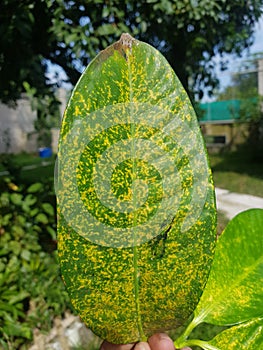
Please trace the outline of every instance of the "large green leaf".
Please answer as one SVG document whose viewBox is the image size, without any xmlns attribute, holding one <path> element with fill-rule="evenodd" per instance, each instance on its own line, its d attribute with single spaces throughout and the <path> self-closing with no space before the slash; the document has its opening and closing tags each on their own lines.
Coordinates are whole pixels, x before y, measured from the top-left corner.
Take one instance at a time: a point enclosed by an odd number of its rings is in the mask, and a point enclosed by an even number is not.
<svg viewBox="0 0 263 350">
<path fill-rule="evenodd" d="M 227 226 L 224 232 L 219 238 L 212 267 L 207 284 L 201 299 L 195 311 L 194 323 L 198 324 L 204 321 L 212 324 L 225 325 L 235 324 L 246 321 L 258 316 L 262 316 L 263 304 L 263 243 L 262 239 L 263 221 L 263 209 L 251 209 L 236 216 Z"/>
<path fill-rule="evenodd" d="M 214 191 L 202 138 L 194 112 L 186 93 L 165 58 L 155 49 L 124 34 L 119 41 L 100 53 L 89 65 L 75 88 L 64 115 L 59 143 L 57 192 L 58 204 L 58 247 L 62 273 L 73 304 L 83 320 L 101 337 L 115 343 L 131 342 L 143 339 L 157 331 L 173 328 L 182 323 L 193 311 L 202 293 L 213 257 L 216 221 Z"/>
<path fill-rule="evenodd" d="M 180 347 L 185 346 L 198 346 L 205 350 L 254 350 L 263 348 L 263 317 L 257 317 L 247 322 L 236 325 L 229 328 L 216 335 L 212 340 L 208 341 L 201 340 L 197 339 L 192 339 L 186 340 L 181 343 L 175 342 L 175 345 Z"/>
<path fill-rule="evenodd" d="M 209 345 L 210 344 L 218 349 L 223 350 L 248 350 L 263 349 L 263 318 L 259 317 L 254 319 L 250 321 L 230 328 L 217 335 L 212 341 L 209 341 Z"/>
</svg>

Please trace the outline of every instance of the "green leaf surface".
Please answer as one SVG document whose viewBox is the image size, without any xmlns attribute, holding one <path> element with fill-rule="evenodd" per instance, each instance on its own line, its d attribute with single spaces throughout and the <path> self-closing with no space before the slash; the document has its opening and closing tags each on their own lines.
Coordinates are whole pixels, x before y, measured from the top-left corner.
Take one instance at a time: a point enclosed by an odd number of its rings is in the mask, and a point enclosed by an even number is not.
<svg viewBox="0 0 263 350">
<path fill-rule="evenodd" d="M 11 305 L 21 301 L 28 297 L 29 297 L 30 294 L 28 292 L 24 291 L 20 291 L 20 292 L 12 297 L 10 297 L 9 302 Z"/>
<path fill-rule="evenodd" d="M 208 342 L 210 344 L 220 350 L 254 350 L 263 348 L 263 319 L 261 316 L 250 321 L 230 328 L 217 335 L 213 340 Z"/>
<path fill-rule="evenodd" d="M 7 324 L 3 327 L 3 331 L 6 335 L 11 336 L 20 336 L 27 339 L 31 339 L 32 337 L 32 331 L 29 327 L 16 323 L 5 323 Z"/>
<path fill-rule="evenodd" d="M 37 201 L 37 197 L 31 194 L 29 194 L 24 198 L 24 202 L 27 206 L 31 207 L 30 206 L 34 205 Z"/>
<path fill-rule="evenodd" d="M 243 322 L 262 315 L 263 305 L 263 242 L 262 238 L 263 218 L 263 209 L 251 209 L 240 214 L 230 221 L 225 230 L 218 240 L 214 260 L 207 284 L 201 299 L 195 311 L 195 316 L 193 323 L 198 324 L 204 321 L 212 324 L 223 325 L 228 325 Z"/>
<path fill-rule="evenodd" d="M 187 346 L 197 346 L 205 350 L 254 350 L 263 348 L 263 317 L 257 317 L 247 322 L 235 325 L 223 331 L 214 337 L 212 340 L 206 341 L 198 339 L 193 339 L 185 340 L 181 343 L 177 340 L 175 343 L 176 348 L 181 348 Z"/>
<path fill-rule="evenodd" d="M 12 203 L 16 205 L 21 205 L 22 203 L 23 195 L 19 193 L 11 193 L 10 198 Z"/>
<path fill-rule="evenodd" d="M 53 240 L 56 240 L 56 232 L 52 227 L 48 226 L 47 225 L 46 229 L 50 235 Z"/>
<path fill-rule="evenodd" d="M 42 213 L 38 213 L 36 217 L 35 218 L 36 221 L 43 224 L 48 224 L 48 218 L 46 214 Z"/>
<path fill-rule="evenodd" d="M 184 89 L 164 57 L 155 49 L 124 34 L 119 41 L 100 53 L 86 69 L 74 90 L 64 115 L 59 144 L 56 191 L 58 203 L 58 249 L 63 278 L 74 306 L 83 320 L 97 335 L 114 343 L 126 343 L 145 339 L 155 332 L 175 328 L 187 319 L 196 306 L 206 282 L 214 251 L 216 216 L 214 190 L 203 141 L 194 111 Z"/>
<path fill-rule="evenodd" d="M 44 210 L 48 215 L 53 216 L 54 216 L 54 207 L 49 203 L 42 203 L 42 206 Z"/>
<path fill-rule="evenodd" d="M 28 193 L 35 193 L 39 191 L 43 188 L 43 184 L 39 183 L 35 183 L 31 185 L 30 185 L 27 190 Z"/>
</svg>

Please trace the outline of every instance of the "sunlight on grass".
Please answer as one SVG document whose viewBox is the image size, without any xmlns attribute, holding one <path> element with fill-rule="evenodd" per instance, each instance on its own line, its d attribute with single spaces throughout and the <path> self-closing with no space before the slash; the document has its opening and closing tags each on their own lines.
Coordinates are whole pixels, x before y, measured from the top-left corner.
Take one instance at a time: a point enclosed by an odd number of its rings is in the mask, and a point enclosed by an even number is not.
<svg viewBox="0 0 263 350">
<path fill-rule="evenodd" d="M 214 171 L 213 174 L 215 185 L 220 188 L 226 189 L 232 192 L 243 193 L 263 197 L 263 179 L 257 178 L 246 174 L 242 174 L 234 172 L 220 171 Z"/>
<path fill-rule="evenodd" d="M 242 151 L 217 155 L 211 155 L 209 156 L 212 169 L 215 186 L 221 188 L 226 189 L 232 192 L 243 193 L 263 197 L 263 160 L 253 158 L 253 155 L 245 152 L 243 147 Z"/>
</svg>

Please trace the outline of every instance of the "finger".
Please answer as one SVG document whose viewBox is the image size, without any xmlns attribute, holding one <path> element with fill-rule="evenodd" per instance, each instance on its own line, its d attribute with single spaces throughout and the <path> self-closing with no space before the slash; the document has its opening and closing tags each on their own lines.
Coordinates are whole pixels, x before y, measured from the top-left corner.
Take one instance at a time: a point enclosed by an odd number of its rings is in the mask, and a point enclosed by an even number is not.
<svg viewBox="0 0 263 350">
<path fill-rule="evenodd" d="M 157 333 L 150 337 L 148 340 L 151 350 L 175 350 L 174 344 L 172 340 L 167 334 L 163 333 Z"/>
<path fill-rule="evenodd" d="M 134 350 L 152 350 L 150 347 L 149 343 L 145 342 L 140 342 L 136 344 L 134 348 Z"/>
<path fill-rule="evenodd" d="M 133 349 L 134 345 L 135 344 L 113 344 L 105 340 L 101 345 L 100 350 L 129 350 Z"/>
</svg>

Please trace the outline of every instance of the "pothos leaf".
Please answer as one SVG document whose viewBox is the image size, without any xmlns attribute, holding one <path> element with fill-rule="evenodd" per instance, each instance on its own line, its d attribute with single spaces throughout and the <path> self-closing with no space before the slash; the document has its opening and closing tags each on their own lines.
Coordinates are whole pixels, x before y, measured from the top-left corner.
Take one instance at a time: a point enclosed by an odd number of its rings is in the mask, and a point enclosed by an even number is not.
<svg viewBox="0 0 263 350">
<path fill-rule="evenodd" d="M 263 305 L 263 292 L 262 288 L 263 278 L 262 230 L 263 224 L 263 209 L 252 209 L 242 212 L 230 221 L 225 230 L 218 240 L 215 256 L 207 284 L 201 299 L 195 311 L 195 316 L 193 323 L 198 324 L 202 322 L 206 322 L 219 325 L 228 325 L 243 322 L 262 315 Z"/>
<path fill-rule="evenodd" d="M 179 325 L 191 314 L 197 303 L 204 287 L 212 260 L 214 248 L 216 220 L 214 190 L 202 138 L 194 112 L 186 93 L 165 58 L 156 49 L 124 33 L 119 41 L 100 53 L 88 66 L 74 90 L 64 115 L 60 137 L 57 168 L 58 172 L 56 187 L 58 203 L 58 249 L 63 277 L 73 304 L 83 320 L 99 336 L 114 343 L 132 342 L 143 339 L 157 331 L 173 328 Z"/>
<path fill-rule="evenodd" d="M 211 340 L 207 341 L 196 339 L 192 339 L 186 340 L 186 339 L 182 342 L 175 341 L 175 346 L 180 348 L 186 346 L 198 346 L 205 350 L 249 350 L 262 349 L 263 341 L 263 317 L 257 317 L 249 321 L 236 325 L 235 325 L 225 330 L 218 334 Z"/>
<path fill-rule="evenodd" d="M 209 341 L 209 344 L 213 346 L 217 349 L 224 350 L 249 350 L 262 349 L 263 345 L 263 317 L 259 317 L 249 321 L 236 326 L 230 328 L 217 335 L 213 340 Z"/>
</svg>

